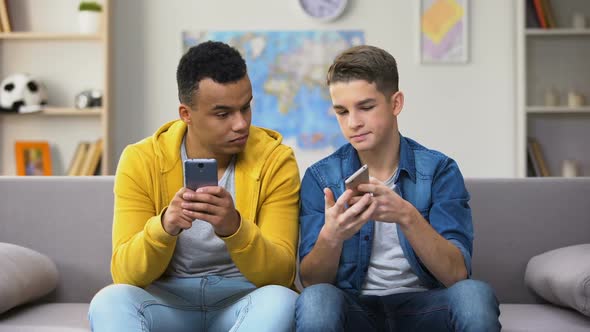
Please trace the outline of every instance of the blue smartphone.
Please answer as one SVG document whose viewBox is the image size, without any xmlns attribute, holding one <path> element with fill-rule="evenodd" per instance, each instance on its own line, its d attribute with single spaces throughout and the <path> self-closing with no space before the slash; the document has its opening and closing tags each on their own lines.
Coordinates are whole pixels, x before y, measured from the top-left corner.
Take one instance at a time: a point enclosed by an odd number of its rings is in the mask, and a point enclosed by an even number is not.
<svg viewBox="0 0 590 332">
<path fill-rule="evenodd" d="M 193 190 L 206 186 L 218 186 L 217 169 L 217 163 L 215 159 L 186 159 L 183 164 L 184 178 L 184 187 Z"/>
</svg>

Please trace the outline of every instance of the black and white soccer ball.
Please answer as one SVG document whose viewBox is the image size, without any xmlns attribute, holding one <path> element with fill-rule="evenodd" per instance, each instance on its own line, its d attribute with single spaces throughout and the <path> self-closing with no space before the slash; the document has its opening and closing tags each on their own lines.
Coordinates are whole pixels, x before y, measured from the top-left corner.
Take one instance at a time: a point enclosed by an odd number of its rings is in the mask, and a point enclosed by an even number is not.
<svg viewBox="0 0 590 332">
<path fill-rule="evenodd" d="M 47 92 L 45 87 L 41 82 L 30 75 L 23 73 L 10 75 L 0 83 L 0 111 L 22 113 L 27 113 L 36 112 L 42 110 L 43 106 L 47 104 Z"/>
</svg>

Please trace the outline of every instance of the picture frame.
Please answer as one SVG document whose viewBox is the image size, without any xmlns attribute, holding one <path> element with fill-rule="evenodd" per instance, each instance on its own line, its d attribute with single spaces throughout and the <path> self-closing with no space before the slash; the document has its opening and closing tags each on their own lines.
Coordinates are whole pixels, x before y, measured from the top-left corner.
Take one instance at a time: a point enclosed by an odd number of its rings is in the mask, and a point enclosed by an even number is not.
<svg viewBox="0 0 590 332">
<path fill-rule="evenodd" d="M 52 166 L 49 143 L 46 141 L 17 141 L 15 144 L 15 155 L 17 175 L 22 176 L 45 176 L 52 175 Z"/>
<path fill-rule="evenodd" d="M 418 53 L 419 63 L 424 64 L 466 64 L 469 60 L 469 0 L 418 0 Z"/>
</svg>

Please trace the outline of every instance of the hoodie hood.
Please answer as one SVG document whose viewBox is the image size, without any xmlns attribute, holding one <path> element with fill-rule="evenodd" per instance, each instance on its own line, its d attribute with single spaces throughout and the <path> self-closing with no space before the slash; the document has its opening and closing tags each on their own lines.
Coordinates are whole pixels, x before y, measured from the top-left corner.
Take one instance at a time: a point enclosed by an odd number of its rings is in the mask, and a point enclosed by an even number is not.
<svg viewBox="0 0 590 332">
<path fill-rule="evenodd" d="M 245 149 L 237 155 L 237 163 L 248 169 L 248 174 L 258 179 L 265 160 L 282 142 L 282 135 L 274 130 L 252 126 L 250 127 L 248 140 Z M 153 134 L 152 139 L 153 148 L 161 173 L 169 172 L 177 166 L 180 167 L 180 146 L 187 130 L 187 126 L 182 120 L 174 120 L 163 125 Z"/>
</svg>

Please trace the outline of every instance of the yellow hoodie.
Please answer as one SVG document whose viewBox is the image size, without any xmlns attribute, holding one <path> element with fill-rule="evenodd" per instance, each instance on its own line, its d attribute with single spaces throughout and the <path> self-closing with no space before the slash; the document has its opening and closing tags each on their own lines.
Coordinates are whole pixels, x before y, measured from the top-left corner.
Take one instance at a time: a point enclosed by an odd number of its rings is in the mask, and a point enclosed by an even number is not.
<svg viewBox="0 0 590 332">
<path fill-rule="evenodd" d="M 233 261 L 243 275 L 257 286 L 274 284 L 291 287 L 295 278 L 296 260 L 296 247 L 298 240 L 298 220 L 300 177 L 292 149 L 282 144 L 282 136 L 274 131 L 252 126 L 245 150 L 238 155 L 235 169 L 236 207 L 242 218 L 241 226 L 236 233 L 223 239 Z M 144 287 L 161 277 L 168 265 L 174 252 L 177 237 L 167 234 L 161 223 L 161 215 L 176 193 L 183 185 L 183 173 L 179 147 L 187 128 L 183 121 L 177 120 L 164 125 L 152 136 L 125 148 L 121 156 L 116 173 L 114 191 L 113 251 L 111 265 L 111 273 L 115 283 L 124 283 Z"/>
</svg>

